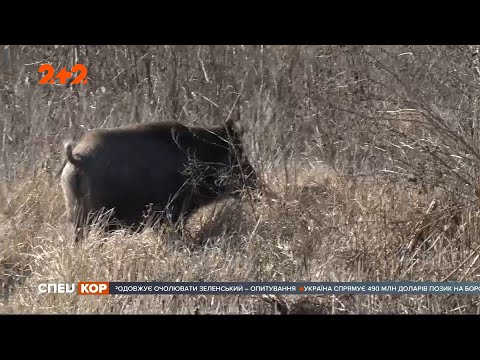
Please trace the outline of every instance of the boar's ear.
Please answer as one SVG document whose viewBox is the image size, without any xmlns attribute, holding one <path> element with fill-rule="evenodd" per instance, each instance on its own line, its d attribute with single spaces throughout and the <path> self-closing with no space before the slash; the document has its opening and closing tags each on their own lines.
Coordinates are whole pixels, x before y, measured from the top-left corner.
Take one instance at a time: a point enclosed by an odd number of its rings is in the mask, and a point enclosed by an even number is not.
<svg viewBox="0 0 480 360">
<path fill-rule="evenodd" d="M 238 136 L 242 136 L 244 133 L 244 127 L 239 123 L 231 119 L 228 119 L 225 123 L 225 125 L 229 131 L 230 133 L 235 134 Z"/>
</svg>

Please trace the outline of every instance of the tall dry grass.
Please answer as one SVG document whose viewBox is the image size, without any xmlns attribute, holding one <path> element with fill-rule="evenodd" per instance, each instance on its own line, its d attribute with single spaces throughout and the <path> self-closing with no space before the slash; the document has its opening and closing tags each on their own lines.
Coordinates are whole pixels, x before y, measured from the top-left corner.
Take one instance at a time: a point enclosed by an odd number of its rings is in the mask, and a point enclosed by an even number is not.
<svg viewBox="0 0 480 360">
<path fill-rule="evenodd" d="M 273 313 L 479 313 L 477 296 L 400 295 L 284 296 L 182 296 L 124 295 L 103 297 L 37 293 L 37 285 L 46 282 L 109 281 L 458 281 L 477 281 L 480 265 L 476 171 L 477 157 L 476 77 L 466 75 L 477 64 L 460 56 L 475 51 L 475 47 L 204 46 L 200 47 L 92 46 L 15 46 L 3 52 L 0 114 L 2 125 L 0 214 L 0 313 L 201 313 L 250 314 Z M 260 202 L 224 200 L 202 209 L 187 223 L 187 232 L 181 236 L 167 227 L 135 234 L 120 231 L 107 236 L 98 229 L 77 246 L 73 243 L 71 226 L 66 221 L 63 197 L 55 173 L 61 162 L 61 142 L 68 137 L 77 138 L 90 128 L 171 119 L 188 124 L 212 125 L 232 116 L 239 117 L 246 130 L 245 141 L 250 157 L 266 187 Z M 37 70 L 40 60 L 61 67 L 83 62 L 89 70 L 89 85 L 76 87 L 39 86 Z"/>
</svg>

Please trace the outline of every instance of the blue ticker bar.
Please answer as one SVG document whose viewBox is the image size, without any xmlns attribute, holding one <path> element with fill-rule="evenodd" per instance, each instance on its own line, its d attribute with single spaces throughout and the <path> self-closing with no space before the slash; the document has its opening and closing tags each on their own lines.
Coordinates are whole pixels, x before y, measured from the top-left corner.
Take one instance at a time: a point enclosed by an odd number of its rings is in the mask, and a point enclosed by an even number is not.
<svg viewBox="0 0 480 360">
<path fill-rule="evenodd" d="M 158 294 L 171 295 L 176 294 L 193 295 L 197 294 L 240 295 L 260 295 L 264 294 L 283 295 L 320 295 L 343 294 L 366 295 L 391 295 L 414 294 L 431 294 L 446 295 L 451 294 L 468 295 L 480 295 L 480 282 L 109 282 L 110 294 Z"/>
</svg>

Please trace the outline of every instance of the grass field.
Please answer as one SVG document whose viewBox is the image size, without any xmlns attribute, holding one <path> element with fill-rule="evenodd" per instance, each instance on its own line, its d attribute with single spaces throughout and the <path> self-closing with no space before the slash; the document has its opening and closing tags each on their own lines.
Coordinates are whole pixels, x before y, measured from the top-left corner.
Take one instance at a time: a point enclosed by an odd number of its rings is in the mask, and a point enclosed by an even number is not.
<svg viewBox="0 0 480 360">
<path fill-rule="evenodd" d="M 476 101 L 479 94 L 466 79 L 460 91 L 449 79 L 452 63 L 449 59 L 464 48 L 386 48 L 391 57 L 382 58 L 381 48 L 350 47 L 351 55 L 338 47 L 112 47 L 15 47 L 9 47 L 8 60 L 3 62 L 0 119 L 2 127 L 2 156 L 0 200 L 0 313 L 108 314 L 395 314 L 480 313 L 479 296 L 453 295 L 383 295 L 273 296 L 152 295 L 84 296 L 38 293 L 37 285 L 48 282 L 114 281 L 478 281 L 480 274 L 479 208 L 476 188 L 477 150 Z M 265 187 L 259 202 L 223 200 L 200 210 L 188 221 L 186 234 L 180 235 L 167 227 L 133 234 L 122 230 L 106 236 L 98 226 L 83 243 L 74 244 L 72 229 L 66 218 L 63 196 L 56 173 L 63 158 L 62 140 L 76 138 L 89 129 L 172 118 L 186 124 L 208 125 L 219 122 L 238 110 L 246 130 L 245 141 L 252 162 Z M 90 84 L 77 87 L 37 85 L 39 60 L 54 63 L 58 69 L 81 61 L 89 68 Z M 394 75 L 411 80 L 408 85 L 395 87 L 371 61 L 372 56 Z M 431 70 L 434 78 L 418 78 L 429 56 L 438 60 Z M 416 108 L 418 118 L 397 110 Z M 415 60 L 403 61 L 407 49 L 416 55 Z M 452 88 L 444 95 L 446 84 Z M 457 91 L 470 96 L 462 98 Z"/>
</svg>

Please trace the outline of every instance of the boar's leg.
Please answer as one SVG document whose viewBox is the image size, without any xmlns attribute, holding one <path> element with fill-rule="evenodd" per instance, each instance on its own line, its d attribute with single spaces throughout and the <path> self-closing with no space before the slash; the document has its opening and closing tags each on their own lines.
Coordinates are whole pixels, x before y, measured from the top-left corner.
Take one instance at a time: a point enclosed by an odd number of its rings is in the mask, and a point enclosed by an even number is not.
<svg viewBox="0 0 480 360">
<path fill-rule="evenodd" d="M 74 233 L 75 243 L 77 243 L 85 238 L 87 234 L 86 235 L 85 226 L 87 225 L 84 207 L 82 206 L 77 205 L 75 209 L 74 215 L 74 219 L 73 223 L 74 227 Z"/>
</svg>

